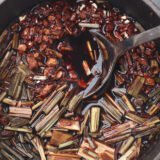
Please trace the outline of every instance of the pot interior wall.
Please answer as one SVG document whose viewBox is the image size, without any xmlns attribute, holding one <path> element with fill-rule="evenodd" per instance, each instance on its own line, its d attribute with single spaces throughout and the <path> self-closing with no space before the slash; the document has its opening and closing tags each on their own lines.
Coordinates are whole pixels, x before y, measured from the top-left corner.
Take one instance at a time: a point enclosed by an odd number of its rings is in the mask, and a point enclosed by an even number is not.
<svg viewBox="0 0 160 160">
<path fill-rule="evenodd" d="M 143 0 L 108 0 L 114 5 L 112 6 L 116 6 L 124 11 L 129 15 L 133 17 L 146 29 L 157 26 L 158 25 L 160 25 L 160 17 L 151 9 L 155 6 L 149 6 L 145 3 L 144 2 Z M 149 1 L 151 0 L 146 0 Z M 160 0 L 156 0 L 158 1 Z"/>
<path fill-rule="evenodd" d="M 151 7 L 145 4 L 143 0 L 108 0 L 115 6 L 121 9 L 127 13 L 129 15 L 135 18 L 138 22 L 142 24 L 142 25 L 145 29 L 150 28 L 156 26 L 160 24 L 160 18 L 156 13 L 152 11 Z M 5 27 L 16 17 L 22 13 L 28 8 L 29 8 L 37 4 L 38 3 L 44 1 L 42 0 L 6 0 L 5 2 L 0 5 L 0 28 L 0 32 L 2 32 Z M 144 158 L 141 159 L 150 160 L 155 158 L 152 157 L 155 157 L 158 153 L 159 151 L 155 148 L 159 148 L 160 147 L 160 143 L 156 143 L 158 144 L 155 146 L 153 146 L 152 155 L 148 155 Z"/>
</svg>

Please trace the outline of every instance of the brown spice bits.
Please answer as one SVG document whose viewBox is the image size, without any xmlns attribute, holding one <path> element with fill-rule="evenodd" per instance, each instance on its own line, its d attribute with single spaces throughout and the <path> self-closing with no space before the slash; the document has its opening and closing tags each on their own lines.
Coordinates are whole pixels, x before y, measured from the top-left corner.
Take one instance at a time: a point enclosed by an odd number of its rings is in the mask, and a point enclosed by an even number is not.
<svg viewBox="0 0 160 160">
<path fill-rule="evenodd" d="M 74 70 L 70 70 L 72 71 L 69 71 L 69 76 L 73 79 L 77 79 L 78 77 L 75 71 Z"/>
<path fill-rule="evenodd" d="M 155 60 L 151 60 L 151 65 L 150 65 L 152 73 L 155 75 L 159 73 L 160 71 L 160 69 L 157 61 Z"/>
<path fill-rule="evenodd" d="M 56 75 L 56 78 L 57 80 L 62 78 L 64 72 L 62 71 L 58 71 Z"/>
<path fill-rule="evenodd" d="M 45 51 L 52 54 L 61 59 L 62 58 L 62 54 L 59 52 L 55 50 L 48 48 L 46 48 Z"/>
<path fill-rule="evenodd" d="M 137 159 L 137 157 L 138 157 L 140 152 L 141 142 L 142 141 L 140 137 L 125 153 L 121 156 L 119 160 L 126 160 Z"/>
<path fill-rule="evenodd" d="M 36 59 L 35 59 L 33 54 L 31 53 L 27 54 L 27 57 L 26 57 L 28 64 L 29 69 L 33 70 L 34 69 L 38 69 L 38 63 Z"/>
<path fill-rule="evenodd" d="M 43 87 L 39 95 L 42 97 L 46 97 L 52 90 L 54 87 L 54 85 L 50 85 L 46 84 L 44 87 L 44 89 Z"/>
<path fill-rule="evenodd" d="M 26 44 L 19 44 L 18 47 L 19 52 L 24 52 L 28 49 L 27 48 Z"/>
<path fill-rule="evenodd" d="M 54 21 L 56 17 L 53 15 L 49 15 L 48 18 L 49 21 Z"/>
<path fill-rule="evenodd" d="M 47 48 L 47 44 L 43 43 L 40 44 L 40 49 L 39 47 L 40 51 L 43 51 Z"/>
<path fill-rule="evenodd" d="M 8 117 L 2 116 L 4 117 L 0 117 L 0 124 L 3 124 L 1 125 L 6 126 L 9 122 L 9 121 Z"/>
<path fill-rule="evenodd" d="M 78 85 L 82 88 L 86 88 L 87 86 L 87 84 L 83 78 L 78 81 Z"/>
<path fill-rule="evenodd" d="M 148 76 L 146 77 L 145 78 L 145 85 L 152 86 L 156 85 L 155 84 L 155 80 L 152 78 Z"/>
<path fill-rule="evenodd" d="M 55 68 L 53 67 L 49 67 L 45 68 L 44 72 L 44 76 L 45 76 L 49 77 L 54 75 L 55 71 Z"/>
<path fill-rule="evenodd" d="M 148 48 L 145 50 L 145 54 L 149 56 L 150 55 L 152 54 L 152 50 Z"/>
<path fill-rule="evenodd" d="M 33 43 L 35 43 L 33 41 L 29 41 L 25 44 L 27 44 L 27 48 L 30 49 L 33 47 Z"/>
<path fill-rule="evenodd" d="M 115 27 L 113 23 L 109 23 L 107 24 L 106 25 L 105 30 L 108 32 L 113 31 Z"/>
<path fill-rule="evenodd" d="M 52 67 L 56 66 L 58 64 L 58 60 L 55 58 L 50 58 L 48 59 L 46 64 L 48 65 L 46 66 Z"/>
<path fill-rule="evenodd" d="M 12 137 L 13 136 L 13 132 L 8 130 L 4 130 L 0 131 L 0 136 L 5 137 Z"/>
<path fill-rule="evenodd" d="M 29 28 L 25 28 L 22 32 L 21 36 L 23 39 L 30 40 L 31 38 L 29 31 L 30 29 Z"/>
</svg>

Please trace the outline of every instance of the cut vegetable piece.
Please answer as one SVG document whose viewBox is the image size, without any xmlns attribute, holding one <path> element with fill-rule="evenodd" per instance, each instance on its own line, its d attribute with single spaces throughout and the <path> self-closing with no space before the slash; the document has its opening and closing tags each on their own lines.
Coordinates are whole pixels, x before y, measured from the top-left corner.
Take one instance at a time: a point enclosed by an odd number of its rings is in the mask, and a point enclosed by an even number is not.
<svg viewBox="0 0 160 160">
<path fill-rule="evenodd" d="M 65 128 L 66 129 L 80 131 L 80 126 L 79 121 L 72 120 L 68 119 L 60 119 L 57 124 L 57 127 L 61 128 Z"/>
<path fill-rule="evenodd" d="M 59 153 L 57 153 L 49 152 L 49 154 L 47 158 L 47 160 L 80 160 L 80 157 L 78 155 L 74 154 Z"/>
<path fill-rule="evenodd" d="M 147 110 L 147 113 L 151 116 L 160 109 L 160 103 L 156 104 L 158 105 L 154 104 Z"/>
<path fill-rule="evenodd" d="M 123 94 L 122 99 L 129 109 L 131 111 L 135 112 L 135 109 L 131 103 L 126 95 L 124 95 Z"/>
<path fill-rule="evenodd" d="M 96 156 L 95 158 L 94 155 L 97 155 L 99 158 L 97 159 L 101 160 L 106 160 L 106 157 L 108 158 L 107 160 L 113 160 L 114 158 L 115 149 L 111 147 L 109 147 L 109 146 L 98 141 L 94 140 L 94 142 L 97 147 L 93 152 L 92 148 L 90 153 L 92 154 L 88 154 L 86 151 L 86 149 L 90 150 L 89 142 L 88 144 L 86 139 L 84 139 L 82 143 L 78 152 L 78 155 L 86 159 L 93 160 L 97 160 Z M 92 152 L 94 153 L 91 153 Z"/>
<path fill-rule="evenodd" d="M 20 132 L 28 133 L 32 133 L 32 129 L 24 128 L 17 128 L 13 127 L 5 126 L 5 128 L 3 129 L 8 130 Z"/>
<path fill-rule="evenodd" d="M 137 116 L 137 115 L 130 112 L 126 112 L 125 117 L 139 124 L 140 124 L 144 123 L 146 119 L 142 118 L 139 116 Z"/>
<path fill-rule="evenodd" d="M 59 146 L 61 144 L 65 142 L 69 139 L 73 137 L 71 134 L 65 132 L 57 131 L 56 130 L 52 132 L 52 136 L 50 140 L 50 144 L 54 145 L 55 146 Z"/>
<path fill-rule="evenodd" d="M 119 151 L 120 154 L 123 155 L 131 145 L 134 141 L 134 137 L 132 136 L 131 136 L 126 140 L 124 141 Z"/>
<path fill-rule="evenodd" d="M 93 132 L 97 132 L 99 128 L 100 118 L 100 108 L 98 107 L 92 107 L 91 110 L 91 120 L 90 131 Z"/>
<path fill-rule="evenodd" d="M 19 39 L 19 33 L 15 32 L 14 33 L 12 47 L 13 49 L 17 49 L 18 47 L 18 45 L 19 41 L 18 43 Z"/>
<path fill-rule="evenodd" d="M 94 60 L 93 52 L 92 49 L 90 41 L 88 41 L 86 42 L 89 53 L 92 61 Z"/>
<path fill-rule="evenodd" d="M 99 24 L 89 23 L 79 23 L 80 28 L 81 27 L 92 28 L 99 28 L 100 27 Z"/>
<path fill-rule="evenodd" d="M 12 116 L 22 117 L 23 119 L 23 117 L 26 118 L 31 118 L 32 114 L 32 110 L 30 108 L 26 108 L 14 107 L 9 107 L 9 114 Z"/>
<path fill-rule="evenodd" d="M 136 123 L 132 121 L 127 121 L 129 122 L 126 122 L 122 124 L 113 126 L 110 128 L 105 129 L 102 131 L 103 133 L 104 138 L 107 139 L 112 138 L 118 135 L 124 131 L 126 131 L 126 130 L 134 128 L 136 125 L 137 127 L 137 123 Z"/>
<path fill-rule="evenodd" d="M 51 111 L 51 112 L 38 122 L 35 127 L 36 131 L 39 132 L 42 128 L 48 124 L 48 123 L 52 118 L 52 117 L 58 113 L 59 109 L 58 105 L 56 105 Z"/>
<path fill-rule="evenodd" d="M 78 134 L 82 134 L 84 130 L 86 124 L 89 117 L 90 110 L 89 110 L 85 113 L 84 118 L 84 120 L 81 124 L 81 128 L 79 132 L 78 133 Z"/>
<path fill-rule="evenodd" d="M 118 105 L 112 98 L 108 93 L 105 93 L 106 96 L 111 103 L 123 114 L 124 114 L 124 112 L 123 108 L 120 108 L 122 107 Z"/>
<path fill-rule="evenodd" d="M 81 101 L 83 97 L 83 94 L 79 94 L 81 95 L 74 95 L 72 99 L 69 101 L 68 108 L 69 111 L 72 112 L 74 111 Z"/>
<path fill-rule="evenodd" d="M 87 76 L 91 75 L 91 71 L 88 64 L 86 60 L 85 59 L 82 63 L 83 68 Z"/>
<path fill-rule="evenodd" d="M 36 136 L 33 140 L 36 145 L 40 155 L 41 159 L 42 160 L 46 160 L 46 159 L 43 147 L 41 142 L 39 138 L 37 137 Z"/>
<path fill-rule="evenodd" d="M 133 83 L 129 86 L 127 90 L 128 94 L 133 95 L 131 96 L 137 97 L 141 90 L 145 81 L 145 78 L 143 77 L 137 76 Z"/>
<path fill-rule="evenodd" d="M 128 134 L 121 135 L 113 138 L 111 138 L 105 141 L 107 144 L 112 144 L 125 140 L 132 135 L 130 134 L 132 133 L 128 133 Z"/>
</svg>

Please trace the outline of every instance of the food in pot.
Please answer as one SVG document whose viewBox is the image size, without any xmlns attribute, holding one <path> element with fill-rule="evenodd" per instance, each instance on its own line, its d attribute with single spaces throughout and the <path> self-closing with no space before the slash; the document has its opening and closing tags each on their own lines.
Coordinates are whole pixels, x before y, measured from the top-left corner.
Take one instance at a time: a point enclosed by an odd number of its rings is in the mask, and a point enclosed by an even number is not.
<svg viewBox="0 0 160 160">
<path fill-rule="evenodd" d="M 114 71 L 113 79 L 108 88 L 102 90 L 103 94 L 97 94 L 87 99 L 83 99 L 83 94 L 78 94 L 82 91 L 91 83 L 94 76 L 93 68 L 97 61 L 102 45 L 98 44 L 89 33 L 89 29 L 96 29 L 108 38 L 111 42 L 117 42 L 143 31 L 142 26 L 132 18 L 111 6 L 107 2 L 99 1 L 91 1 L 79 0 L 75 1 L 67 0 L 65 1 L 60 0 L 56 1 L 40 4 L 22 15 L 17 20 L 10 24 L 8 28 L 4 30 L 0 37 L 0 57 L 1 59 L 0 68 L 0 154 L 2 159 L 17 159 L 21 160 L 25 159 L 72 160 L 86 159 L 93 160 L 115 160 L 113 159 L 126 160 L 137 159 L 145 151 L 158 139 L 160 131 L 159 119 L 160 97 L 160 72 L 159 74 L 160 60 L 159 51 L 154 42 L 149 42 L 128 51 L 120 58 Z"/>
</svg>

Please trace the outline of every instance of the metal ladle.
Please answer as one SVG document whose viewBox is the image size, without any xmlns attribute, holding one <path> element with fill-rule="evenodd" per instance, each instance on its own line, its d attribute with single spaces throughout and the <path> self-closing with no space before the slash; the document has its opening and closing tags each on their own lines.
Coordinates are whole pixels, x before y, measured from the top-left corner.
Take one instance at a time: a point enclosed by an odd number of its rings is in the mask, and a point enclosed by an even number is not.
<svg viewBox="0 0 160 160">
<path fill-rule="evenodd" d="M 103 44 L 103 52 L 101 48 L 99 57 L 97 61 L 97 64 L 93 67 L 92 72 L 92 73 L 94 76 L 93 80 L 91 82 L 87 88 L 83 91 L 83 98 L 86 98 L 96 93 L 108 82 L 112 75 L 112 73 L 116 64 L 116 63 L 120 56 L 121 56 L 128 50 L 146 42 L 148 42 L 156 39 L 160 37 L 160 26 L 158 26 L 151 29 L 145 31 L 139 34 L 133 36 L 120 42 L 113 43 L 111 42 L 96 30 L 90 30 L 90 32 L 96 39 L 99 44 Z M 105 55 L 104 51 L 105 49 L 108 53 L 108 59 L 105 59 L 106 55 Z"/>
</svg>

